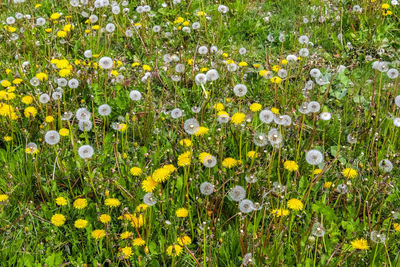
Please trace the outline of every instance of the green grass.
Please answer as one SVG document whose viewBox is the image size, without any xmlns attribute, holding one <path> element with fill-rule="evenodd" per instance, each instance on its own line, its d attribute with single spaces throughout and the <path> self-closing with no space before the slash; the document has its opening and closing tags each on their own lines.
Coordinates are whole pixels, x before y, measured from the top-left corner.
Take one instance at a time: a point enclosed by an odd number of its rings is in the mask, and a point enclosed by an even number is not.
<svg viewBox="0 0 400 267">
<path fill-rule="evenodd" d="M 392 15 L 382 16 L 384 1 L 223 1 L 193 0 L 175 4 L 171 1 L 147 1 L 152 11 L 139 14 L 136 10 L 141 1 L 118 2 L 121 12 L 113 15 L 110 6 L 89 10 L 94 3 L 72 7 L 68 1 L 49 1 L 2 4 L 0 10 L 2 25 L 0 32 L 0 199 L 0 258 L 5 266 L 108 266 L 312 266 L 399 266 L 400 228 L 399 154 L 398 128 L 392 120 L 400 116 L 394 99 L 399 93 L 399 78 L 390 79 L 387 73 L 373 68 L 373 61 L 385 61 L 389 69 L 398 69 L 399 29 L 398 6 L 388 5 Z M 258 102 L 264 110 L 279 109 L 279 114 L 290 116 L 291 125 L 265 124 L 259 118 L 260 110 L 252 111 L 250 105 Z M 246 214 L 230 194 L 230 190 L 239 184 L 254 207 Z M 58 89 L 57 79 L 69 68 L 66 80 L 77 79 L 78 88 L 63 87 L 61 99 L 57 100 L 52 96 Z M 93 128 L 86 132 L 79 129 L 76 111 L 84 107 L 90 112 Z M 216 69 L 220 78 L 203 86 L 195 82 L 195 75 Z M 70 130 L 55 146 L 44 141 L 46 133 L 63 128 Z M 191 135 L 185 131 L 185 121 L 194 117 L 204 129 L 204 135 Z M 257 146 L 254 137 L 261 133 L 272 139 L 282 137 L 280 145 Z M 312 148 L 324 154 L 321 163 L 311 166 L 305 158 Z M 303 115 L 300 111 L 303 102 L 318 101 L 320 111 Z M 314 68 L 318 68 L 329 83 L 319 86 L 309 72 Z M 310 56 L 298 58 L 296 62 L 284 62 L 289 55 L 299 55 L 300 48 L 308 48 Z M 95 153 L 88 159 L 82 158 L 78 150 L 83 145 L 91 145 Z M 200 158 L 205 152 L 215 157 L 216 165 L 208 169 Z M 114 59 L 113 68 L 106 70 L 98 67 L 102 57 Z M 143 207 L 146 191 L 152 191 L 157 204 Z M 201 192 L 200 185 L 205 182 L 213 183 L 214 189 L 208 197 Z M 238 84 L 246 84 L 248 91 L 244 96 L 236 96 L 233 89 Z M 99 115 L 98 107 L 107 103 L 113 110 L 107 117 Z M 288 75 L 275 84 L 270 78 L 278 76 L 278 69 L 285 69 Z M 73 203 L 78 198 L 86 198 L 87 206 L 79 210 Z M 150 190 L 142 186 L 149 178 L 160 179 Z M 98 22 L 89 23 L 81 11 L 98 16 Z M 31 78 L 46 73 L 37 88 L 31 84 Z M 174 119 L 169 112 L 177 107 L 183 111 L 182 117 Z M 394 165 L 388 173 L 380 165 L 385 158 Z M 128 95 L 137 89 L 143 97 L 133 102 Z M 56 35 L 67 25 L 73 25 L 64 38 Z M 77 219 L 87 220 L 87 226 L 79 230 L 75 225 Z M 314 80 L 314 87 L 305 94 L 303 90 L 308 80 Z M 358 249 L 353 240 L 365 239 L 365 249 Z M 51 99 L 48 103 L 40 103 L 39 96 L 48 93 Z M 190 242 L 180 247 L 178 237 L 190 237 Z M 118 199 L 121 204 L 114 207 L 105 204 L 110 199 Z M 225 15 L 217 10 L 221 3 L 230 8 Z M 178 73 L 174 68 L 178 63 L 185 64 L 184 73 Z M 311 43 L 301 45 L 298 38 L 307 35 Z M 31 141 L 37 145 L 36 154 L 26 148 Z M 61 207 L 55 200 L 60 197 L 67 199 L 67 205 Z M 187 216 L 179 217 L 176 212 L 181 207 L 188 211 Z M 111 33 L 100 29 L 114 23 L 115 31 Z M 55 214 L 65 215 L 65 222 L 56 223 Z M 202 56 L 197 49 L 205 45 L 210 51 Z M 26 113 L 28 106 L 38 111 L 33 117 Z M 354 178 L 347 177 L 342 171 L 350 167 Z M 105 235 L 96 239 L 94 230 L 104 230 Z M 36 19 L 45 18 L 45 26 L 36 26 Z M 140 167 L 141 173 L 137 175 L 131 173 L 131 167 Z M 100 215 L 110 215 L 110 222 L 101 222 Z M 330 112 L 331 119 L 324 122 L 322 112 Z M 64 112 L 73 112 L 71 119 L 63 120 Z M 294 209 L 293 198 L 302 203 L 298 210 Z M 235 117 L 244 113 L 244 120 L 236 124 Z M 233 62 L 238 65 L 234 72 L 226 67 Z M 85 50 L 91 50 L 94 57 L 84 58 Z M 229 116 L 230 122 L 221 124 L 224 114 Z M 17 19 L 10 26 L 6 20 L 11 16 Z M 361 14 L 353 10 L 356 4 L 362 8 Z M 157 33 L 151 29 L 158 24 L 162 30 Z M 62 15 L 56 19 L 49 19 L 54 12 Z M 200 29 L 191 28 L 194 22 L 200 22 Z M 249 176 L 257 177 L 257 182 L 249 183 Z M 217 46 L 218 52 L 210 53 L 211 46 Z M 222 112 L 216 109 L 217 103 L 223 104 Z M 18 19 L 19 13 L 32 17 Z M 132 31 L 132 37 L 125 36 L 127 29 Z M 337 71 L 341 64 L 347 68 L 341 72 Z M 355 142 L 348 142 L 349 134 L 355 138 Z M 292 172 L 287 164 L 298 166 Z M 190 27 L 190 33 L 183 32 L 183 27 Z M 247 54 L 239 53 L 240 48 L 246 48 Z M 285 35 L 284 42 L 278 41 L 281 34 Z M 26 96 L 32 96 L 32 103 L 26 101 Z M 165 165 L 173 168 L 165 174 Z M 250 150 L 258 157 L 249 157 Z M 176 256 L 171 245 L 179 250 Z"/>
</svg>

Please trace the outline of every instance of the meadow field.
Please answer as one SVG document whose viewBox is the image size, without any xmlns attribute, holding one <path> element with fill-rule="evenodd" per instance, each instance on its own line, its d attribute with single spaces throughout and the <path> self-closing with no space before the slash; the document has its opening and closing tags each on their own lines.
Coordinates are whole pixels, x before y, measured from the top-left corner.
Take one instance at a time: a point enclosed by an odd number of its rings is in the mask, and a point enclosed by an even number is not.
<svg viewBox="0 0 400 267">
<path fill-rule="evenodd" d="M 204 267 L 227 266 L 400 266 L 400 76 L 400 13 L 398 0 L 218 0 L 2 0 L 0 6 L 0 266 L 199 266 Z"/>
</svg>

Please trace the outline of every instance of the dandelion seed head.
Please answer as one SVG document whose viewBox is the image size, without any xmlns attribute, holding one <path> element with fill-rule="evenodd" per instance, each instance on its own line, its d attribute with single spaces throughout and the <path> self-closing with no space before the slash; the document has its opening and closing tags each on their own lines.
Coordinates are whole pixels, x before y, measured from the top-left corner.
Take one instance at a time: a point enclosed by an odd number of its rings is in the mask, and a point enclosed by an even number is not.
<svg viewBox="0 0 400 267">
<path fill-rule="evenodd" d="M 73 89 L 78 88 L 79 84 L 79 81 L 77 79 L 73 78 L 74 79 L 70 79 L 68 82 L 68 84 L 69 88 Z"/>
<path fill-rule="evenodd" d="M 99 66 L 103 69 L 107 70 L 112 68 L 113 66 L 113 60 L 109 57 L 104 57 L 100 58 L 99 62 Z"/>
<path fill-rule="evenodd" d="M 387 173 L 392 171 L 393 167 L 393 165 L 391 161 L 387 159 L 384 159 L 380 161 L 378 165 L 379 167 L 382 171 Z"/>
<path fill-rule="evenodd" d="M 320 115 L 320 119 L 326 121 L 330 120 L 331 118 L 331 113 L 327 112 L 322 112 Z"/>
<path fill-rule="evenodd" d="M 245 178 L 246 182 L 251 183 L 256 183 L 258 180 L 257 176 L 252 174 L 248 175 L 246 175 Z"/>
<path fill-rule="evenodd" d="M 209 182 L 203 182 L 200 186 L 200 190 L 201 194 L 206 195 L 206 196 L 211 195 L 214 191 L 214 185 Z"/>
<path fill-rule="evenodd" d="M 132 101 L 137 101 L 141 100 L 142 96 L 142 94 L 137 90 L 132 90 L 131 92 L 130 90 L 129 96 Z"/>
<path fill-rule="evenodd" d="M 92 146 L 88 145 L 84 145 L 80 147 L 79 146 L 78 152 L 79 156 L 83 159 L 87 159 L 92 157 L 94 153 L 94 150 Z"/>
<path fill-rule="evenodd" d="M 43 104 L 45 104 L 49 102 L 50 100 L 50 96 L 47 94 L 41 94 L 39 98 L 39 101 Z"/>
<path fill-rule="evenodd" d="M 239 202 L 239 208 L 242 213 L 248 213 L 252 211 L 253 211 L 253 203 L 251 200 L 247 199 L 244 199 Z"/>
<path fill-rule="evenodd" d="M 198 52 L 200 55 L 204 55 L 208 53 L 208 48 L 205 46 L 201 46 L 198 48 Z"/>
<path fill-rule="evenodd" d="M 305 102 L 304 102 L 300 105 L 299 105 L 298 109 L 301 114 L 306 114 L 310 113 L 309 107 L 309 103 Z"/>
<path fill-rule="evenodd" d="M 177 119 L 183 116 L 183 111 L 180 109 L 178 108 L 176 108 L 170 111 L 172 112 L 170 114 L 173 119 Z"/>
<path fill-rule="evenodd" d="M 45 135 L 45 142 L 50 145 L 56 145 L 60 140 L 60 136 L 58 132 L 53 130 L 48 131 Z"/>
<path fill-rule="evenodd" d="M 371 240 L 376 243 L 384 243 L 386 240 L 386 236 L 383 232 L 377 231 L 372 231 L 370 235 Z"/>
<path fill-rule="evenodd" d="M 229 194 L 230 198 L 234 201 L 238 202 L 244 199 L 246 195 L 246 191 L 245 190 L 242 186 L 237 185 L 230 189 Z"/>
<path fill-rule="evenodd" d="M 195 80 L 196 84 L 200 85 L 204 85 L 207 81 L 207 77 L 206 74 L 200 73 L 195 76 Z"/>
<path fill-rule="evenodd" d="M 110 115 L 112 110 L 111 111 L 111 107 L 107 104 L 103 104 L 99 106 L 98 109 L 98 113 L 102 116 L 106 116 Z"/>
<path fill-rule="evenodd" d="M 346 184 L 340 184 L 336 187 L 336 191 L 341 194 L 347 194 L 348 190 L 348 188 Z"/>
<path fill-rule="evenodd" d="M 78 127 L 81 131 L 88 132 L 91 130 L 93 125 L 91 121 L 89 120 L 79 120 L 78 125 Z"/>
<path fill-rule="evenodd" d="M 316 113 L 320 111 L 320 105 L 319 103 L 315 101 L 312 101 L 308 103 L 308 110 L 313 113 Z"/>
<path fill-rule="evenodd" d="M 279 145 L 283 141 L 281 133 L 276 128 L 272 128 L 268 133 L 268 141 L 273 145 Z"/>
<path fill-rule="evenodd" d="M 262 132 L 258 132 L 254 134 L 253 140 L 254 144 L 259 147 L 262 147 L 268 144 L 268 140 L 267 136 L 263 133 Z"/>
<path fill-rule="evenodd" d="M 274 182 L 273 185 L 272 191 L 276 194 L 280 194 L 284 192 L 286 190 L 286 186 L 282 185 L 278 182 Z"/>
<path fill-rule="evenodd" d="M 219 5 L 218 8 L 218 12 L 223 13 L 221 14 L 226 14 L 229 10 L 229 8 L 227 6 L 223 5 Z"/>
<path fill-rule="evenodd" d="M 211 155 L 207 155 L 203 160 L 203 165 L 208 168 L 210 168 L 214 167 L 217 163 L 217 161 L 215 157 Z"/>
<path fill-rule="evenodd" d="M 186 120 L 184 123 L 184 128 L 185 132 L 191 135 L 195 134 L 199 129 L 200 126 L 198 120 L 194 118 L 193 118 Z"/>
<path fill-rule="evenodd" d="M 245 95 L 246 95 L 247 91 L 247 86 L 243 84 L 238 84 L 234 86 L 233 90 L 235 95 L 239 97 L 241 97 Z"/>
<path fill-rule="evenodd" d="M 323 162 L 323 155 L 320 151 L 316 150 L 312 149 L 314 150 L 309 150 L 306 154 L 306 160 L 308 164 L 313 165 L 318 165 Z"/>
<path fill-rule="evenodd" d="M 212 70 L 207 71 L 206 75 L 207 81 L 212 81 L 210 82 L 217 80 L 219 77 L 218 71 L 214 69 L 210 69 Z"/>
<path fill-rule="evenodd" d="M 325 228 L 319 223 L 317 222 L 313 224 L 312 230 L 312 234 L 316 237 L 323 237 L 325 234 Z"/>
<path fill-rule="evenodd" d="M 150 193 L 145 194 L 143 198 L 144 205 L 145 204 L 149 206 L 152 206 L 156 204 L 157 203 L 157 199 L 156 198 L 152 192 L 148 192 Z"/>
<path fill-rule="evenodd" d="M 76 112 L 76 118 L 81 121 L 81 120 L 86 121 L 90 119 L 91 117 L 91 113 L 85 108 L 79 108 Z"/>
</svg>

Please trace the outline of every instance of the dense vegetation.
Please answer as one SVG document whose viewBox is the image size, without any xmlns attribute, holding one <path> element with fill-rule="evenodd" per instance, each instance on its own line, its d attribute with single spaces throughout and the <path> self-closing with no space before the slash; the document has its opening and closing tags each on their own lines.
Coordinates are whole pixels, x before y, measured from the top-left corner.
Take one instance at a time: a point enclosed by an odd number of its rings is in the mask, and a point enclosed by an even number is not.
<svg viewBox="0 0 400 267">
<path fill-rule="evenodd" d="M 0 56 L 0 258 L 4 266 L 230 266 L 400 266 L 399 129 L 400 125 L 399 56 L 399 8 L 397 0 L 331 1 L 244 1 L 177 0 L 155 1 L 67 0 L 52 1 L 15 0 L 1 3 Z"/>
</svg>

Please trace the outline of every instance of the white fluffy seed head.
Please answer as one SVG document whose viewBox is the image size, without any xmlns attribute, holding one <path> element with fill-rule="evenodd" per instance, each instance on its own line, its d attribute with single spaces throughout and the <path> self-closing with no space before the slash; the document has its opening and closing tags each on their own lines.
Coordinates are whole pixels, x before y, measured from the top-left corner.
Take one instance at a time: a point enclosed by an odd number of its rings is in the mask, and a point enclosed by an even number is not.
<svg viewBox="0 0 400 267">
<path fill-rule="evenodd" d="M 92 146 L 88 145 L 84 145 L 80 147 L 79 146 L 78 152 L 79 156 L 84 159 L 87 159 L 92 157 L 94 153 L 94 150 Z"/>
</svg>

